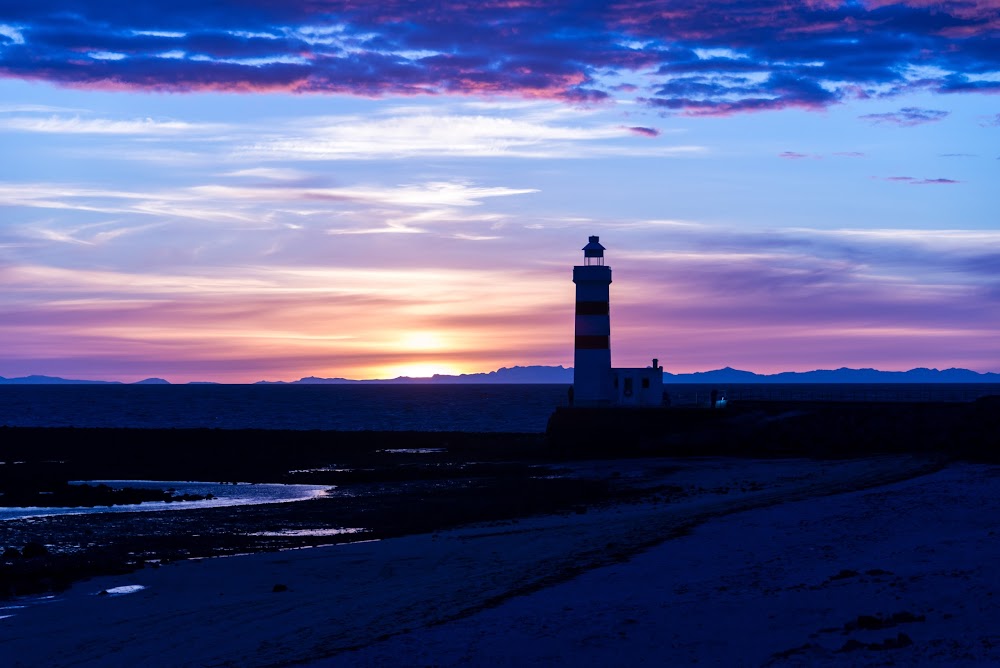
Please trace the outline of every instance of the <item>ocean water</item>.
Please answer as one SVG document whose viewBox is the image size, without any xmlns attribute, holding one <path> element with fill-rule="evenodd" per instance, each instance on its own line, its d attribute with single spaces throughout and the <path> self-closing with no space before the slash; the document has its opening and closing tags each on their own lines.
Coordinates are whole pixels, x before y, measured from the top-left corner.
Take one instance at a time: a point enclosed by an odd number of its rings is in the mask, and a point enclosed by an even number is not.
<svg viewBox="0 0 1000 668">
<path fill-rule="evenodd" d="M 17 385 L 0 385 L 0 426 L 63 426 L 86 427 L 267 429 L 513 432 L 530 433 L 544 432 L 549 417 L 556 407 L 567 404 L 567 385 Z M 667 386 L 672 405 L 706 404 L 715 388 L 732 400 L 788 400 L 805 399 L 851 401 L 971 401 L 981 396 L 1000 394 L 1000 385 L 986 384 L 729 384 L 709 385 L 681 384 Z"/>
<path fill-rule="evenodd" d="M 565 404 L 568 386 L 558 385 L 204 385 L 25 385 L 0 387 L 0 426 L 61 426 L 88 427 L 346 430 L 525 432 L 544 432 L 550 414 L 561 403 Z"/>
<path fill-rule="evenodd" d="M 138 504 L 86 507 L 0 507 L 0 521 L 21 518 L 74 514 L 114 513 L 133 512 L 151 512 L 165 510 L 184 510 L 300 501 L 318 497 L 326 493 L 330 486 L 290 484 L 191 482 L 193 481 L 95 480 L 86 484 L 105 484 L 114 488 L 124 487 L 159 490 L 172 489 L 178 494 L 193 494 L 204 495 L 211 494 L 216 498 L 197 501 L 173 502 L 149 501 Z"/>
</svg>

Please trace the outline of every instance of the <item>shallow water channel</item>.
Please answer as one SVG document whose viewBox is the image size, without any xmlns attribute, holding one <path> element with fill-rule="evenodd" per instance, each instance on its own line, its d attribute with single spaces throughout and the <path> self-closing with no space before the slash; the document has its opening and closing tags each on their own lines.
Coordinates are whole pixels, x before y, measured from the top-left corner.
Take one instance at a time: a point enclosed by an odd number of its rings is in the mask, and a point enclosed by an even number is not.
<svg viewBox="0 0 1000 668">
<path fill-rule="evenodd" d="M 143 489 L 170 490 L 177 494 L 214 495 L 212 499 L 196 501 L 176 501 L 172 502 L 154 501 L 137 504 L 85 507 L 0 507 L 0 521 L 23 518 L 59 515 L 80 514 L 136 512 L 151 512 L 165 510 L 201 509 L 215 507 L 291 502 L 305 500 L 323 496 L 332 486 L 293 484 L 235 483 L 220 483 L 189 481 L 106 480 L 74 481 L 94 485 L 104 484 L 114 488 L 126 487 Z"/>
</svg>

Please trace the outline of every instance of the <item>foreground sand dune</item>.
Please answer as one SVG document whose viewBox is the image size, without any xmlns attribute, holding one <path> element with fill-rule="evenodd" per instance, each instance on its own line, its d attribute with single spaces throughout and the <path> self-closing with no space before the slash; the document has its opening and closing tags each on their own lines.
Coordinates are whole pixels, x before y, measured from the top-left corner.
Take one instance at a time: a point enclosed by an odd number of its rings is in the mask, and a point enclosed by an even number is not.
<svg viewBox="0 0 1000 668">
<path fill-rule="evenodd" d="M 673 497 L 539 518 L 366 543 L 178 563 L 125 576 L 96 578 L 55 597 L 15 601 L 0 614 L 0 654 L 13 665 L 257 665 L 521 665 L 525 664 L 602 665 L 692 663 L 735 665 L 902 662 L 1000 662 L 998 578 L 992 567 L 1000 556 L 1000 467 L 956 464 L 942 470 L 932 461 L 908 456 L 846 461 L 644 460 L 576 465 L 583 476 L 591 465 L 636 487 L 669 485 Z"/>
</svg>

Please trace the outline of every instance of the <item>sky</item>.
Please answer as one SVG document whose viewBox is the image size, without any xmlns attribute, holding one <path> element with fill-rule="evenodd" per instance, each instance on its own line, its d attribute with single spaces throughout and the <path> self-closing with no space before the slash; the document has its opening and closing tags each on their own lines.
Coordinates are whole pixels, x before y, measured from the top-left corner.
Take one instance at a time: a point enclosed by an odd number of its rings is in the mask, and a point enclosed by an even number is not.
<svg viewBox="0 0 1000 668">
<path fill-rule="evenodd" d="M 92 379 L 245 382 L 320 377 L 372 378 L 479 372 L 517 365 L 572 365 L 574 287 L 570 277 L 589 235 L 599 235 L 610 267 L 613 365 L 645 367 L 654 356 L 673 374 L 731 366 L 761 373 L 843 367 L 894 370 L 959 367 L 1000 373 L 1000 0 L 712 1 L 383 0 L 159 2 L 0 0 L 0 377 L 40 374 Z"/>
</svg>

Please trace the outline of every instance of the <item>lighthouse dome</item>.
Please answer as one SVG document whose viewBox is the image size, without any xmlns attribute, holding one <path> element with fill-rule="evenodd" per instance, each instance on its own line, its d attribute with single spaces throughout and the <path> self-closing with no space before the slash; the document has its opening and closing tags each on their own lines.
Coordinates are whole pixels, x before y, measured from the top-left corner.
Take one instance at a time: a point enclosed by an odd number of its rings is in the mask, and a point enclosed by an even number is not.
<svg viewBox="0 0 1000 668">
<path fill-rule="evenodd" d="M 589 236 L 589 243 L 582 249 L 585 253 L 585 257 L 603 257 L 603 254 L 605 247 L 599 243 L 599 236 Z"/>
</svg>

